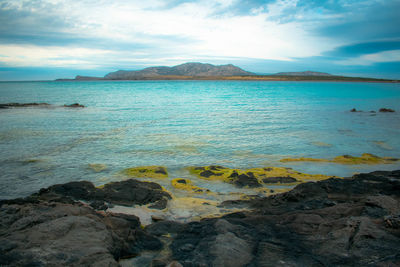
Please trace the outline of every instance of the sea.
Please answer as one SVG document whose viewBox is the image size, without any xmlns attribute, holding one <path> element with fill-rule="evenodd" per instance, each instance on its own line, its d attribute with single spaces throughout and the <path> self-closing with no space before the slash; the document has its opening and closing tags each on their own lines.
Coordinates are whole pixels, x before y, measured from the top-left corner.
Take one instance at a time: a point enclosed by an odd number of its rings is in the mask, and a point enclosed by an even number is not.
<svg viewBox="0 0 400 267">
<path fill-rule="evenodd" d="M 0 82 L 0 103 L 17 103 L 45 102 L 53 105 L 47 108 L 20 108 L 0 109 L 0 199 L 23 197 L 50 185 L 72 181 L 87 180 L 99 185 L 120 179 L 121 171 L 129 167 L 158 165 L 167 167 L 171 177 L 190 177 L 185 167 L 192 166 L 221 165 L 226 167 L 246 169 L 256 167 L 281 166 L 307 173 L 332 175 L 344 177 L 363 172 L 400 169 L 400 163 L 377 165 L 344 165 L 333 163 L 300 162 L 284 163 L 279 161 L 284 158 L 303 157 L 331 159 L 340 155 L 360 156 L 364 153 L 371 153 L 383 157 L 400 157 L 400 83 L 324 82 L 220 81 L 79 81 L 74 82 L 45 81 L 41 82 Z M 86 108 L 66 108 L 62 105 L 81 103 Z M 377 112 L 381 108 L 390 108 L 397 111 L 393 113 Z M 349 112 L 353 107 L 363 112 Z"/>
</svg>

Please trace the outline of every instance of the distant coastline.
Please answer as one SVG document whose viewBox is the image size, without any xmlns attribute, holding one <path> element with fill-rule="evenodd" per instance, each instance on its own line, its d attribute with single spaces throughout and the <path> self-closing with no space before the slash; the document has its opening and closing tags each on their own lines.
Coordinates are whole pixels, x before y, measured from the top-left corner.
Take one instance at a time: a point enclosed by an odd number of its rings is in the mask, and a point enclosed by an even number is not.
<svg viewBox="0 0 400 267">
<path fill-rule="evenodd" d="M 319 82 L 323 81 L 330 82 L 365 82 L 388 83 L 399 83 L 400 80 L 381 79 L 371 78 L 354 77 L 338 76 L 327 76 L 329 77 L 321 76 L 285 76 L 263 75 L 258 75 L 256 76 L 237 76 L 225 77 L 221 76 L 211 77 L 189 76 L 168 76 L 150 77 L 146 77 L 134 79 L 109 79 L 94 77 L 88 77 L 85 79 L 57 79 L 54 81 L 82 82 L 80 81 L 159 81 L 178 80 L 211 81 L 215 81 L 219 80 L 224 81 L 314 81 Z"/>
<path fill-rule="evenodd" d="M 210 80 L 255 81 L 328 81 L 351 82 L 373 82 L 396 83 L 400 82 L 399 80 L 369 78 L 340 76 L 332 75 L 327 73 L 307 71 L 303 72 L 284 72 L 268 75 L 260 75 L 246 71 L 236 66 L 230 64 L 217 66 L 209 64 L 199 63 L 187 63 L 171 67 L 151 67 L 136 71 L 129 71 L 121 70 L 109 73 L 103 77 L 77 76 L 73 79 L 56 79 L 56 81 L 123 81 L 146 80 Z"/>
</svg>

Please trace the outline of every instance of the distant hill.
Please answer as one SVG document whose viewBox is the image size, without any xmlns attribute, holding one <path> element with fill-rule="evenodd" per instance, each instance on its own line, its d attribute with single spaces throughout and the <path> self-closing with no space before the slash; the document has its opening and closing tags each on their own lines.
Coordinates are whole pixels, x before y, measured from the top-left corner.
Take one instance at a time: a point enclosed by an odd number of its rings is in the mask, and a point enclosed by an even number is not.
<svg viewBox="0 0 400 267">
<path fill-rule="evenodd" d="M 397 80 L 390 80 L 369 78 L 337 76 L 327 73 L 310 71 L 298 72 L 282 72 L 270 75 L 260 75 L 246 71 L 238 67 L 231 64 L 223 65 L 216 65 L 200 63 L 185 63 L 183 64 L 171 67 L 163 66 L 155 67 L 151 67 L 136 71 L 120 70 L 113 72 L 107 74 L 103 77 L 76 76 L 75 79 L 57 79 L 57 81 L 81 81 L 114 80 L 236 80 L 269 81 L 348 81 L 377 82 L 400 82 Z"/>
<path fill-rule="evenodd" d="M 121 70 L 114 72 L 112 72 L 104 76 L 104 79 L 111 80 L 130 80 L 144 78 L 150 78 L 164 76 L 183 76 L 202 77 L 239 76 L 254 75 L 254 74 L 243 70 L 240 68 L 231 64 L 226 65 L 222 65 L 216 66 L 211 64 L 195 63 L 187 63 L 171 67 L 162 66 L 158 67 L 151 67 L 136 71 L 129 71 Z"/>
<path fill-rule="evenodd" d="M 334 76 L 328 73 L 319 72 L 309 71 L 304 71 L 302 72 L 282 72 L 274 74 L 272 75 L 283 76 Z"/>
</svg>

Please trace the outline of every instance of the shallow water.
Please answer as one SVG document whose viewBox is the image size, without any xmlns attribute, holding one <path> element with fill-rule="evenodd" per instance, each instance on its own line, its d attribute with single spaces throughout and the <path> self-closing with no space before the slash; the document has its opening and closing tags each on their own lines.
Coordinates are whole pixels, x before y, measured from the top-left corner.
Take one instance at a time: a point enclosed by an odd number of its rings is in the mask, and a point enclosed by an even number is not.
<svg viewBox="0 0 400 267">
<path fill-rule="evenodd" d="M 162 165 L 167 167 L 172 177 L 191 177 L 182 167 L 186 166 L 219 164 L 229 167 L 242 168 L 276 166 L 287 166 L 303 172 L 342 176 L 348 176 L 356 172 L 399 169 L 400 164 L 344 166 L 332 163 L 279 163 L 280 158 L 299 157 L 332 158 L 339 155 L 348 154 L 358 156 L 366 152 L 381 156 L 400 157 L 400 84 L 365 83 L 209 81 L 108 81 L 98 82 L 0 82 L 0 103 L 19 102 L 45 102 L 57 105 L 71 104 L 78 102 L 88 107 L 84 109 L 52 108 L 24 108 L 0 110 L 0 199 L 29 195 L 43 187 L 75 180 L 89 180 L 97 184 L 120 179 L 118 172 L 125 168 L 146 165 Z M 383 107 L 395 109 L 395 113 L 348 112 L 352 108 L 367 111 L 376 110 Z M 229 185 L 214 184 L 212 190 L 219 192 L 230 192 L 233 188 Z M 106 165 L 106 169 L 97 173 L 87 166 L 94 163 Z M 205 186 L 198 180 L 198 186 Z"/>
</svg>

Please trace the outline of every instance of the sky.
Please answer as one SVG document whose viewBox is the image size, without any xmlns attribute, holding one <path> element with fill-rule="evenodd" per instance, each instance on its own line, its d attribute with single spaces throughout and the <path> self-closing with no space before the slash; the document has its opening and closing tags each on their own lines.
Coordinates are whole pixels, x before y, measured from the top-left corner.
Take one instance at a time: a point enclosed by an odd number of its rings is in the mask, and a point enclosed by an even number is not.
<svg viewBox="0 0 400 267">
<path fill-rule="evenodd" d="M 151 66 L 172 66 L 188 62 L 198 62 L 216 64 L 234 64 L 248 71 L 263 74 L 308 70 L 326 72 L 338 75 L 400 79 L 400 0 L 252 0 L 145 0 L 31 0 L 0 0 L 0 80 L 49 80 L 59 78 L 72 78 L 78 75 L 101 76 L 116 70 L 136 70 Z"/>
</svg>

